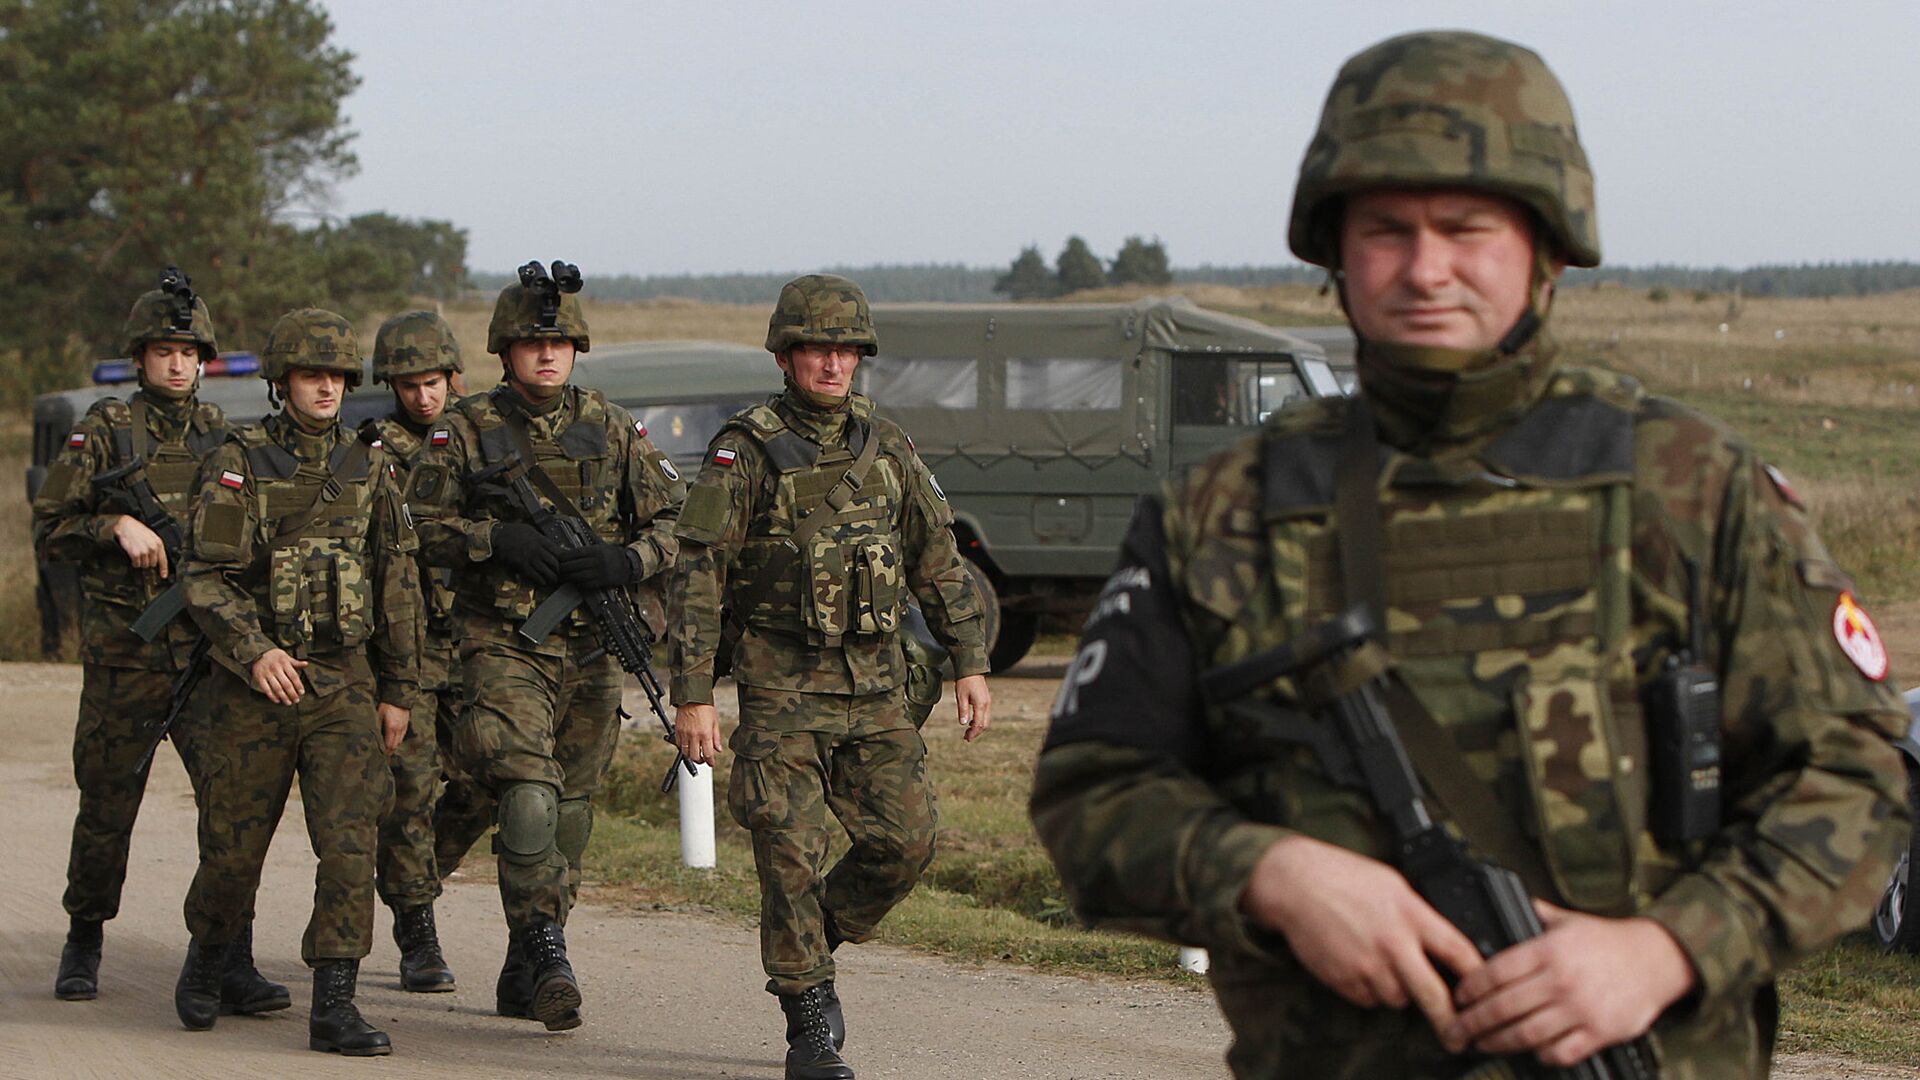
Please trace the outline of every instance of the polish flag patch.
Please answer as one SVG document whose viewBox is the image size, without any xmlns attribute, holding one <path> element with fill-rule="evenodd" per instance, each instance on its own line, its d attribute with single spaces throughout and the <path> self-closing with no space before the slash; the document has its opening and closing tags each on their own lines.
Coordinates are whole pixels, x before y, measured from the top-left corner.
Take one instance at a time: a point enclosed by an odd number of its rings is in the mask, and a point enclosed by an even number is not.
<svg viewBox="0 0 1920 1080">
<path fill-rule="evenodd" d="M 714 464 L 724 467 L 730 467 L 735 461 L 737 457 L 736 451 L 725 447 L 715 449 L 712 458 Z"/>
<path fill-rule="evenodd" d="M 228 470 L 223 470 L 219 482 L 223 486 L 237 491 L 244 488 L 245 479 L 241 474 Z"/>
<path fill-rule="evenodd" d="M 370 444 L 372 448 L 378 449 L 383 448 L 384 444 L 382 439 L 377 438 Z"/>
<path fill-rule="evenodd" d="M 634 423 L 635 429 L 639 436 L 644 437 L 648 436 L 648 430 L 643 421 L 636 419 Z"/>
<path fill-rule="evenodd" d="M 1876 682 L 1884 679 L 1888 672 L 1889 662 L 1887 650 L 1872 620 L 1849 592 L 1841 592 L 1832 616 L 1833 633 L 1841 650 L 1864 676 Z"/>
<path fill-rule="evenodd" d="M 1780 470 L 1769 463 L 1763 468 L 1766 474 L 1780 496 L 1788 503 L 1798 509 L 1805 510 L 1805 506 L 1794 488 Z"/>
<path fill-rule="evenodd" d="M 78 449 L 86 445 L 87 437 L 84 432 L 76 430 L 70 434 L 67 444 L 70 448 Z"/>
<path fill-rule="evenodd" d="M 448 444 L 450 440 L 450 432 L 446 429 L 432 431 L 429 438 L 429 444 L 435 447 L 444 446 Z"/>
</svg>

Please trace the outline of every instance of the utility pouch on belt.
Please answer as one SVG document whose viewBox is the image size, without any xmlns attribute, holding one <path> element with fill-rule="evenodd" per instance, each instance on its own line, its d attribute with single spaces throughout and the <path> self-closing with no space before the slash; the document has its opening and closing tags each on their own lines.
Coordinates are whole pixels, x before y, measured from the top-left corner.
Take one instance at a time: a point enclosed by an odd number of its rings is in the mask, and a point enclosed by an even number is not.
<svg viewBox="0 0 1920 1080">
<path fill-rule="evenodd" d="M 905 691 L 907 713 L 917 730 L 922 727 L 944 693 L 944 670 L 950 655 L 932 634 L 923 614 L 916 605 L 907 605 L 899 627 L 899 634 L 908 669 Z"/>
<path fill-rule="evenodd" d="M 1691 596 L 1688 647 L 1672 656 L 1645 689 L 1644 705 L 1649 727 L 1652 787 L 1651 831 L 1662 845 L 1673 848 L 1707 839 L 1719 829 L 1721 813 L 1720 778 L 1721 769 L 1720 690 L 1714 674 L 1704 663 L 1703 589 L 1697 564 L 1687 559 Z"/>
</svg>

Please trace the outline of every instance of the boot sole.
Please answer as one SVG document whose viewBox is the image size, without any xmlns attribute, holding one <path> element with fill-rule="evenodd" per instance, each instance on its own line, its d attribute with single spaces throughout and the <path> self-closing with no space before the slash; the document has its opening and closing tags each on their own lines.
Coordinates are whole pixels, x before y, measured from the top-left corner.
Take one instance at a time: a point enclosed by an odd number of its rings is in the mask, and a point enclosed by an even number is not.
<svg viewBox="0 0 1920 1080">
<path fill-rule="evenodd" d="M 65 1001 L 86 1001 L 95 1000 L 98 995 L 97 988 L 80 991 L 64 991 L 56 990 L 57 999 Z"/>
<path fill-rule="evenodd" d="M 421 984 L 410 984 L 403 982 L 401 987 L 403 991 L 411 993 L 445 993 L 457 991 L 457 984 L 454 980 L 450 979 L 446 981 Z"/>
<path fill-rule="evenodd" d="M 220 1007 L 220 1015 L 253 1015 L 288 1009 L 291 1005 L 291 998 L 273 998 L 260 1002 L 227 1003 L 223 1002 Z"/>
<path fill-rule="evenodd" d="M 327 1040 L 310 1037 L 309 1046 L 311 1050 L 323 1052 L 338 1053 L 343 1056 L 356 1057 L 382 1056 L 392 1054 L 391 1044 L 362 1048 L 345 1048 Z"/>
<path fill-rule="evenodd" d="M 549 1031 L 569 1030 L 581 1026 L 582 1020 L 578 1012 L 582 999 L 578 986 L 569 980 L 555 978 L 536 988 L 529 1010 L 534 1018 L 540 1020 Z"/>
</svg>

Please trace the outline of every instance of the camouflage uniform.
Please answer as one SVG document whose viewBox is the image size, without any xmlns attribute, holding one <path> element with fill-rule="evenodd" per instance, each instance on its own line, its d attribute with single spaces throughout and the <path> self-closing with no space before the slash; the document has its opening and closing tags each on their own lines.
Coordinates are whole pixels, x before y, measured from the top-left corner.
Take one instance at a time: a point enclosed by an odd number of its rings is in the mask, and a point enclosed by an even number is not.
<svg viewBox="0 0 1920 1080">
<path fill-rule="evenodd" d="M 1386 640 L 1399 679 L 1437 720 L 1537 857 L 1547 899 L 1586 912 L 1657 919 L 1681 946 L 1697 974 L 1696 990 L 1660 1016 L 1650 1035 L 1665 1077 L 1764 1076 L 1776 1019 L 1775 973 L 1868 917 L 1907 830 L 1903 782 L 1889 738 L 1905 729 L 1906 713 L 1880 665 L 1856 666 L 1836 641 L 1836 618 L 1858 616 L 1850 588 L 1779 475 L 1724 426 L 1610 373 L 1563 364 L 1551 340 L 1541 334 L 1443 391 L 1395 376 L 1393 348 L 1361 342 L 1361 387 L 1379 434 Z M 1201 465 L 1160 502 L 1144 503 L 1061 693 L 1036 777 L 1031 812 L 1079 913 L 1096 923 L 1208 947 L 1212 984 L 1235 1038 L 1227 1059 L 1237 1076 L 1450 1077 L 1462 1074 L 1417 1009 L 1358 1008 L 1311 977 L 1278 936 L 1239 911 L 1254 865 L 1276 840 L 1299 833 L 1384 860 L 1392 846 L 1367 794 L 1338 785 L 1310 747 L 1264 739 L 1198 691 L 1197 673 L 1295 639 L 1345 608 L 1333 491 L 1342 431 L 1355 401 L 1325 400 L 1286 408 L 1257 436 Z M 1327 161 L 1409 171 L 1408 146 L 1367 142 L 1382 131 L 1442 132 L 1402 104 L 1466 86 L 1526 111 L 1546 108 L 1530 52 L 1512 82 L 1471 82 L 1477 64 L 1448 51 L 1489 49 L 1484 37 L 1435 34 L 1398 39 L 1354 59 L 1336 84 L 1322 132 L 1343 127 L 1357 143 L 1345 158 L 1316 141 L 1301 181 L 1309 201 L 1329 187 Z M 1693 566 L 1705 590 L 1706 662 L 1722 686 L 1722 826 L 1707 842 L 1664 845 L 1649 826 L 1652 723 L 1641 693 L 1689 639 Z M 1542 196 L 1547 232 L 1574 261 L 1598 262 L 1587 197 Z M 1331 233 L 1310 208 L 1295 215 L 1295 250 L 1332 265 Z M 1430 161 L 1427 183 L 1475 187 L 1470 175 Z M 1303 708 L 1295 684 L 1283 679 L 1260 691 L 1282 707 Z M 1336 103 L 1354 99 L 1381 107 L 1369 120 L 1336 117 Z M 1540 172 L 1557 184 L 1591 184 L 1580 170 Z M 1496 41 L 1489 51 L 1504 64 L 1522 50 Z"/>
<path fill-rule="evenodd" d="M 453 569 L 463 691 L 453 735 L 454 757 L 500 804 L 495 846 L 504 913 L 514 935 L 500 985 L 498 1007 L 505 1016 L 532 1013 L 554 1028 L 578 1025 L 572 1006 L 550 1010 L 524 999 L 522 956 L 534 948 L 564 967 L 563 927 L 580 883 L 581 861 L 592 827 L 592 801 L 618 741 L 624 675 L 615 659 L 601 649 L 590 614 L 577 607 L 546 640 L 530 644 L 517 630 L 545 595 L 496 553 L 497 530 L 528 524 L 529 516 L 509 496 L 503 480 L 477 485 L 473 476 L 504 461 L 522 463 L 513 428 L 522 424 L 534 458 L 603 544 L 625 546 L 630 588 L 649 631 L 657 636 L 664 621 L 656 574 L 674 559 L 673 523 L 684 491 L 678 473 L 630 414 L 597 391 L 569 385 L 543 405 L 530 404 L 506 382 L 487 393 L 471 395 L 449 409 L 430 432 L 428 458 L 413 471 L 408 498 L 419 519 L 425 560 Z M 567 294 L 542 327 L 537 289 L 510 285 L 501 295 L 489 336 L 489 350 L 505 355 L 514 340 L 546 335 L 568 337 L 583 352 L 589 339 L 576 299 Z"/>
<path fill-rule="evenodd" d="M 868 940 L 884 915 L 908 894 L 933 856 L 936 802 L 925 772 L 925 746 L 905 697 L 909 671 L 898 633 L 908 596 L 917 599 L 931 629 L 952 651 L 959 676 L 984 674 L 988 669 L 979 599 L 949 531 L 952 511 L 906 435 L 858 393 L 832 408 L 811 403 L 792 385 L 780 397 L 736 415 L 714 440 L 676 529 L 682 548 L 669 592 L 680 603 L 673 613 L 673 697 L 677 705 L 711 704 L 723 609 L 743 602 L 742 592 L 810 511 L 823 504 L 870 439 L 878 444 L 871 471 L 746 618 L 743 635 L 731 657 L 742 719 L 728 744 L 736 756 L 727 800 L 734 819 L 751 832 L 762 895 L 761 945 L 770 990 L 789 996 L 831 981 L 834 944 Z M 789 330 L 839 321 L 867 326 L 864 300 L 846 279 L 816 276 L 794 282 L 813 312 L 786 325 Z M 824 875 L 829 844 L 828 809 L 853 840 L 847 853 Z M 782 320 L 793 305 L 783 293 L 768 348 L 781 352 Z"/>
<path fill-rule="evenodd" d="M 321 972 L 351 972 L 371 947 L 377 824 L 393 795 L 375 704 L 411 709 L 417 702 L 421 612 L 416 540 L 389 455 L 335 424 L 320 434 L 308 433 L 282 412 L 237 430 L 205 462 L 185 576 L 189 609 L 212 640 L 217 669 L 212 676 L 199 833 L 200 863 L 184 907 L 196 949 L 219 948 L 233 937 L 240 914 L 250 909 L 267 851 L 296 773 L 316 863 L 314 911 L 303 938 L 302 958 L 316 969 L 316 1017 L 321 1010 Z M 359 352 L 345 319 L 309 309 L 283 317 L 270 338 L 266 374 L 281 378 L 288 367 L 350 367 L 357 378 Z M 275 647 L 309 664 L 301 673 L 306 692 L 295 705 L 276 704 L 251 685 L 251 666 Z M 317 510 L 303 526 L 287 531 L 286 521 Z"/>
</svg>

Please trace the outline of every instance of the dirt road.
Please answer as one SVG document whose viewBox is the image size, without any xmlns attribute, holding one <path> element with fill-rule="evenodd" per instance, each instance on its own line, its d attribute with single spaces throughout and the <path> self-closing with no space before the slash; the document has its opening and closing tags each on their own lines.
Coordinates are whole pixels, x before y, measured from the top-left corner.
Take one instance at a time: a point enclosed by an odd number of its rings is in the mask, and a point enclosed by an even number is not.
<svg viewBox="0 0 1920 1080">
<path fill-rule="evenodd" d="M 177 1023 L 170 997 L 186 943 L 180 905 L 195 862 L 192 798 L 176 757 L 162 749 L 136 836 L 121 916 L 108 925 L 99 1000 L 77 1004 L 55 1000 L 50 987 L 66 924 L 59 901 L 75 800 L 68 757 L 79 684 L 79 667 L 5 663 L 0 677 L 0 868 L 9 882 L 0 892 L 0 1078 L 346 1076 L 481 1078 L 559 1075 L 630 1080 L 779 1077 L 782 1046 L 777 1006 L 760 991 L 755 931 L 732 921 L 584 905 L 572 915 L 568 935 L 587 999 L 585 1027 L 561 1035 L 492 1015 L 492 984 L 505 936 L 492 885 L 454 882 L 439 908 L 443 941 L 462 988 L 454 994 L 410 995 L 397 990 L 396 955 L 381 911 L 373 954 L 363 964 L 359 1004 L 394 1039 L 395 1054 L 378 1060 L 345 1060 L 305 1049 L 305 1012 L 311 989 L 297 949 L 310 901 L 312 858 L 297 800 L 276 838 L 258 903 L 257 950 L 262 971 L 293 988 L 295 1008 L 261 1017 L 223 1017 L 212 1032 L 188 1033 Z M 1183 1078 L 1224 1076 L 1225 1029 L 1208 995 L 1179 988 L 1038 975 L 1014 967 L 959 965 L 890 947 L 867 945 L 843 960 L 842 992 L 851 1026 L 848 1054 L 863 1078 Z M 1776 1062 L 1776 1077 L 1880 1080 L 1909 1074 L 1828 1058 L 1800 1058 Z M 1000 680 L 995 697 L 1043 708 L 1057 686 L 1050 678 Z"/>
</svg>

